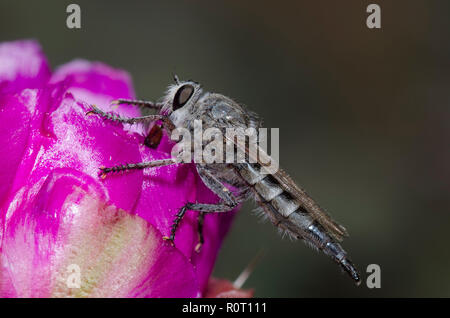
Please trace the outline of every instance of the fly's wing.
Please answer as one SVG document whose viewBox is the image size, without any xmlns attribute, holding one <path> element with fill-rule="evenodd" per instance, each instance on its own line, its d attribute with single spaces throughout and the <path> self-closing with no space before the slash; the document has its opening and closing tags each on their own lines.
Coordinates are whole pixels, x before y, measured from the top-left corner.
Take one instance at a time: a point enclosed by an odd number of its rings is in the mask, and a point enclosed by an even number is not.
<svg viewBox="0 0 450 318">
<path fill-rule="evenodd" d="M 301 188 L 297 185 L 287 173 L 280 168 L 273 171 L 270 169 L 274 166 L 278 167 L 278 165 L 273 165 L 274 159 L 269 156 L 261 147 L 257 146 L 257 152 L 249 151 L 248 145 L 240 143 L 226 136 L 224 141 L 232 142 L 236 147 L 247 154 L 250 162 L 255 162 L 259 164 L 263 173 L 270 174 L 274 177 L 287 192 L 291 194 L 295 201 L 310 214 L 312 218 L 322 225 L 336 240 L 341 241 L 344 237 L 348 237 L 348 234 L 345 228 L 337 223 Z M 269 163 L 273 163 L 271 165 L 269 168 Z"/>
<path fill-rule="evenodd" d="M 277 169 L 279 170 L 272 175 L 295 199 L 305 210 L 309 212 L 312 217 L 316 220 L 327 230 L 340 242 L 344 237 L 348 237 L 348 234 L 345 228 L 337 223 L 301 188 L 297 185 L 287 173 L 281 169 Z"/>
</svg>

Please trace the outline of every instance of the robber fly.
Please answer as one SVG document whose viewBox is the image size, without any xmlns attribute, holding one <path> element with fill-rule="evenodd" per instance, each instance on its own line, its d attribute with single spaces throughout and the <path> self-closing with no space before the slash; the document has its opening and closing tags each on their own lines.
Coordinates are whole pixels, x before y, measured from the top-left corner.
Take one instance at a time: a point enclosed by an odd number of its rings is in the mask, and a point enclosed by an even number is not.
<svg viewBox="0 0 450 318">
<path fill-rule="evenodd" d="M 205 213 L 228 212 L 247 199 L 253 197 L 264 213 L 276 227 L 286 232 L 295 238 L 300 239 L 332 258 L 356 283 L 360 283 L 360 275 L 339 243 L 348 234 L 344 227 L 335 222 L 323 209 L 281 169 L 269 174 L 261 172 L 265 165 L 257 160 L 240 163 L 195 163 L 198 173 L 205 185 L 220 198 L 219 204 L 212 204 L 189 202 L 182 206 L 176 215 L 169 236 L 164 238 L 173 243 L 177 228 L 187 210 L 198 211 L 199 248 L 203 242 L 202 226 Z M 88 114 L 96 114 L 106 119 L 127 124 L 159 122 L 162 126 L 154 125 L 145 140 L 146 145 L 153 148 L 157 146 L 162 137 L 162 128 L 170 134 L 175 128 L 183 128 L 193 132 L 194 120 L 202 120 L 204 127 L 216 127 L 220 129 L 233 128 L 261 127 L 261 121 L 257 116 L 226 96 L 204 91 L 198 83 L 193 81 L 181 81 L 175 76 L 175 84 L 170 85 L 162 102 L 120 99 L 111 103 L 118 104 L 129 104 L 160 111 L 159 113 L 135 118 L 126 118 L 113 113 L 103 111 L 93 106 Z M 174 164 L 180 162 L 175 158 L 100 168 L 102 176 L 112 172 L 142 169 Z M 238 191 L 230 191 L 226 185 L 231 186 Z"/>
</svg>

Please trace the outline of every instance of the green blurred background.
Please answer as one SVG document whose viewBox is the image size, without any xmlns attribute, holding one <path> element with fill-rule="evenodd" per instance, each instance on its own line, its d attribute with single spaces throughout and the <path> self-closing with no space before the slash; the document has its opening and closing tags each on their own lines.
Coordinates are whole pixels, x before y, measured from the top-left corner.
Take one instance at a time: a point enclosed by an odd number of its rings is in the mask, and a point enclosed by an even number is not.
<svg viewBox="0 0 450 318">
<path fill-rule="evenodd" d="M 220 92 L 246 104 L 265 119 L 265 127 L 280 127 L 280 163 L 312 196 L 349 230 L 351 236 L 343 244 L 366 278 L 366 266 L 373 263 L 381 265 L 381 289 L 368 289 L 364 283 L 358 288 L 328 258 L 309 249 L 303 243 L 281 238 L 271 224 L 258 222 L 251 203 L 244 205 L 220 253 L 214 275 L 234 280 L 261 248 L 266 252 L 244 287 L 255 288 L 255 296 L 266 297 L 352 296 L 361 297 L 383 296 L 387 297 L 450 296 L 449 202 L 450 158 L 449 138 L 450 134 L 450 2 L 446 0 L 346 1 L 34 1 L 0 0 L 0 41 L 34 37 L 40 41 L 53 67 L 77 57 L 101 61 L 130 71 L 139 98 L 158 99 L 171 81 L 171 72 L 201 82 L 206 89 Z M 382 29 L 372 31 L 366 27 L 366 7 L 370 2 L 381 5 Z M 71 30 L 66 27 L 66 6 L 72 2 L 81 5 L 82 28 Z"/>
</svg>

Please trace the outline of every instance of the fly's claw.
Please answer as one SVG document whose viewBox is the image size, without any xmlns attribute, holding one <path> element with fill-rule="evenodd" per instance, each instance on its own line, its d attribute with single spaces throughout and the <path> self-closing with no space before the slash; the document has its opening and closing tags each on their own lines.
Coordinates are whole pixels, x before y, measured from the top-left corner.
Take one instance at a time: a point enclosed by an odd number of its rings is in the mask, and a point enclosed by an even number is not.
<svg viewBox="0 0 450 318">
<path fill-rule="evenodd" d="M 110 169 L 103 166 L 99 168 L 99 174 L 98 174 L 101 179 L 105 179 L 107 175 L 110 171 Z"/>
<path fill-rule="evenodd" d="M 196 253 L 200 253 L 203 243 L 199 242 L 195 247 L 195 251 Z"/>
<path fill-rule="evenodd" d="M 99 114 L 99 110 L 95 105 L 91 105 L 91 110 L 88 111 L 84 114 L 87 116 L 95 114 Z"/>
<path fill-rule="evenodd" d="M 169 241 L 171 245 L 171 246 L 175 247 L 174 240 L 174 238 L 173 237 L 163 236 L 163 240 L 165 241 Z"/>
<path fill-rule="evenodd" d="M 122 103 L 120 99 L 116 100 L 112 100 L 110 103 L 110 108 L 113 110 L 117 110 L 120 104 Z"/>
</svg>

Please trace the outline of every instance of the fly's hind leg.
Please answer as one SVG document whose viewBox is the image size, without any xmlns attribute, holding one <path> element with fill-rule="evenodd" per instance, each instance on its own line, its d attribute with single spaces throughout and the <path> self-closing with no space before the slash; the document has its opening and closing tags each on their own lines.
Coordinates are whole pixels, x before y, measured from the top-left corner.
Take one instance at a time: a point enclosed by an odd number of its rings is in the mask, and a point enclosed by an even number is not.
<svg viewBox="0 0 450 318">
<path fill-rule="evenodd" d="M 195 248 L 196 253 L 200 252 L 201 248 L 204 243 L 203 229 L 205 212 L 200 212 L 197 218 L 198 224 L 197 230 L 198 234 L 198 241 L 199 241 Z"/>
<path fill-rule="evenodd" d="M 177 229 L 187 210 L 197 211 L 200 212 L 198 223 L 199 244 L 195 247 L 198 252 L 204 242 L 203 235 L 203 222 L 204 214 L 209 213 L 218 213 L 231 211 L 241 202 L 246 198 L 246 192 L 243 194 L 237 197 L 217 178 L 205 167 L 197 164 L 197 170 L 204 184 L 217 195 L 222 200 L 217 204 L 195 203 L 189 202 L 182 207 L 175 216 L 175 219 L 172 225 L 169 237 L 165 236 L 164 239 L 170 241 L 174 246 L 175 234 Z"/>
<path fill-rule="evenodd" d="M 235 201 L 232 203 L 228 203 L 222 202 L 218 204 L 214 204 L 196 203 L 189 202 L 182 207 L 175 216 L 170 232 L 170 236 L 164 236 L 163 239 L 170 241 L 173 246 L 174 243 L 176 231 L 187 210 L 196 211 L 203 213 L 212 213 L 227 212 L 232 210 L 239 204 Z M 199 250 L 201 247 L 201 243 L 200 246 L 196 247 L 196 250 Z M 203 237 L 203 234 L 200 236 Z"/>
<path fill-rule="evenodd" d="M 204 219 L 206 212 L 200 212 L 197 218 L 197 225 L 198 243 L 195 248 L 195 250 L 198 254 L 200 252 L 201 248 L 204 243 L 204 237 L 203 233 Z M 237 198 L 238 203 L 239 202 L 243 202 L 244 201 L 248 198 L 251 193 L 247 188 L 246 190 L 241 193 Z"/>
</svg>

